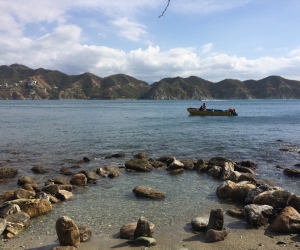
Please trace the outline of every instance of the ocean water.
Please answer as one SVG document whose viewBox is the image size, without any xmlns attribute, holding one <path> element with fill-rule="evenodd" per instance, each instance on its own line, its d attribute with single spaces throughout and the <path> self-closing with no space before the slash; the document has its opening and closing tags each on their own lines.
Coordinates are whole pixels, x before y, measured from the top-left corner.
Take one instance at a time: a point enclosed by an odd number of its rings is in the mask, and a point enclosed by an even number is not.
<svg viewBox="0 0 300 250">
<path fill-rule="evenodd" d="M 255 172 L 257 177 L 274 185 L 278 185 L 300 195 L 299 188 L 299 179 L 288 177 L 275 165 L 291 167 L 300 162 L 300 100 L 205 100 L 207 108 L 221 109 L 236 108 L 238 117 L 212 117 L 190 116 L 185 108 L 201 106 L 202 102 L 194 100 L 169 101 L 131 100 L 70 100 L 48 101 L 0 101 L 0 166 L 19 167 L 19 174 L 12 180 L 0 183 L 1 192 L 12 189 L 17 189 L 17 179 L 23 175 L 32 175 L 41 186 L 51 177 L 60 176 L 59 169 L 63 166 L 72 166 L 85 156 L 91 157 L 92 161 L 81 165 L 81 169 L 94 170 L 100 167 L 111 166 L 119 167 L 139 152 L 147 152 L 150 159 L 162 156 L 173 156 L 179 159 L 209 159 L 216 156 L 221 156 L 236 161 L 249 160 L 259 164 Z M 186 171 L 180 175 L 171 176 L 166 171 L 154 170 L 149 173 L 128 173 L 122 169 L 121 175 L 114 179 L 99 179 L 98 183 L 76 191 L 74 200 L 55 205 L 52 212 L 38 218 L 25 233 L 33 233 L 38 230 L 41 234 L 55 234 L 55 222 L 58 217 L 66 215 L 74 219 L 76 223 L 92 226 L 94 233 L 106 232 L 110 235 L 116 234 L 123 224 L 137 220 L 143 214 L 159 228 L 164 226 L 189 222 L 195 215 L 208 215 L 211 209 L 218 207 L 229 208 L 237 205 L 226 201 L 221 201 L 216 198 L 215 191 L 220 182 L 205 174 L 198 174 L 193 171 Z M 158 201 L 139 199 L 134 196 L 132 189 L 138 185 L 146 185 L 166 193 L 167 198 Z M 37 165 L 52 169 L 49 174 L 35 175 L 30 169 Z M 126 153 L 124 158 L 105 159 L 105 156 L 121 152 Z M 285 147 L 290 151 L 280 151 Z"/>
</svg>

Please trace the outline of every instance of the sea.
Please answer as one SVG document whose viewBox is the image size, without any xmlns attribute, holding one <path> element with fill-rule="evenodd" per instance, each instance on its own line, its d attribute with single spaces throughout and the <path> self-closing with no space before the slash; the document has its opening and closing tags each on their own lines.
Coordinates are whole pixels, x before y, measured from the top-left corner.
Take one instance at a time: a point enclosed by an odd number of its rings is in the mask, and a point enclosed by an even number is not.
<svg viewBox="0 0 300 250">
<path fill-rule="evenodd" d="M 228 209 L 242 206 L 229 201 L 217 199 L 216 189 L 222 182 L 204 173 L 200 174 L 195 171 L 186 171 L 179 175 L 171 175 L 165 170 L 155 170 L 144 173 L 132 173 L 124 170 L 125 162 L 140 152 L 146 152 L 149 158 L 157 159 L 162 156 L 172 156 L 179 160 L 188 160 L 203 159 L 207 161 L 213 157 L 224 157 L 238 162 L 248 160 L 258 164 L 255 174 L 257 179 L 263 180 L 270 185 L 276 185 L 300 195 L 300 179 L 286 176 L 278 166 L 296 168 L 295 164 L 300 163 L 300 100 L 123 100 L 30 100 L 23 101 L 0 100 L 0 167 L 17 167 L 20 171 L 14 179 L 0 182 L 1 193 L 8 190 L 21 188 L 16 184 L 19 177 L 27 175 L 32 176 L 41 187 L 47 180 L 61 175 L 59 170 L 63 166 L 69 167 L 80 164 L 80 170 L 95 170 L 100 167 L 114 166 L 121 169 L 121 175 L 115 179 L 101 178 L 95 183 L 74 191 L 74 196 L 72 200 L 53 205 L 53 211 L 32 220 L 31 225 L 21 234 L 55 235 L 55 221 L 62 216 L 68 216 L 74 220 L 76 224 L 91 226 L 94 234 L 105 233 L 112 237 L 116 236 L 121 226 L 127 223 L 136 221 L 143 215 L 156 225 L 156 229 L 162 229 L 166 226 L 179 225 L 185 226 L 196 216 L 208 216 L 211 209 L 218 208 Z M 188 107 L 200 107 L 205 101 L 207 108 L 224 109 L 235 108 L 238 116 L 227 117 L 209 116 L 191 116 L 187 111 Z M 161 200 L 142 199 L 135 197 L 132 191 L 137 185 L 149 186 L 166 194 L 166 198 Z M 30 170 L 34 166 L 52 169 L 48 174 L 35 174 Z M 125 157 L 108 159 L 104 157 L 118 153 L 124 153 Z M 79 162 L 86 156 L 92 160 L 88 163 Z"/>
</svg>

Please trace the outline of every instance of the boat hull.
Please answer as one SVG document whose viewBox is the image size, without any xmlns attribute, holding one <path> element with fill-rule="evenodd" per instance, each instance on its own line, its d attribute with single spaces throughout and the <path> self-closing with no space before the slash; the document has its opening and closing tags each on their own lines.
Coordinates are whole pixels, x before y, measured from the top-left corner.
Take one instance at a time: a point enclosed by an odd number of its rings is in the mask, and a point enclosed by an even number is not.
<svg viewBox="0 0 300 250">
<path fill-rule="evenodd" d="M 187 110 L 190 114 L 191 115 L 208 116 L 237 116 L 237 115 L 235 112 L 233 115 L 233 113 L 226 110 L 225 111 L 221 110 L 210 110 L 202 111 L 196 108 L 187 108 Z"/>
</svg>

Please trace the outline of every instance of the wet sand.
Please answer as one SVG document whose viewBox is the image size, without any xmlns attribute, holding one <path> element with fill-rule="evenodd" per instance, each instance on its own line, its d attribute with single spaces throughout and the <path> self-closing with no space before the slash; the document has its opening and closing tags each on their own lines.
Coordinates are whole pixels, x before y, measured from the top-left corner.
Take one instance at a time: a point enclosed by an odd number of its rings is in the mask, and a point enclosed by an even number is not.
<svg viewBox="0 0 300 250">
<path fill-rule="evenodd" d="M 241 250 L 247 250 L 266 249 L 270 250 L 291 249 L 300 249 L 300 235 L 294 234 L 290 234 L 284 235 L 275 233 L 270 231 L 268 226 L 262 227 L 257 229 L 247 225 L 245 221 L 232 218 L 224 222 L 224 227 L 230 228 L 230 232 L 224 241 L 213 243 L 205 243 L 205 232 L 194 232 L 191 227 L 190 223 L 175 226 L 165 227 L 159 231 L 155 231 L 153 236 L 157 242 L 156 246 L 150 248 L 154 250 L 196 250 L 201 249 L 210 250 L 217 249 L 232 250 L 236 249 Z M 59 245 L 59 243 L 56 236 L 38 235 L 34 236 L 26 234 L 26 232 L 21 232 L 18 236 L 0 244 L 0 250 L 19 250 L 23 249 L 32 250 L 50 250 Z M 118 249 L 123 250 L 136 249 L 138 250 L 147 248 L 130 244 L 126 240 L 117 238 L 102 233 L 98 235 L 93 235 L 91 241 L 81 243 L 77 250 L 95 250 Z"/>
</svg>

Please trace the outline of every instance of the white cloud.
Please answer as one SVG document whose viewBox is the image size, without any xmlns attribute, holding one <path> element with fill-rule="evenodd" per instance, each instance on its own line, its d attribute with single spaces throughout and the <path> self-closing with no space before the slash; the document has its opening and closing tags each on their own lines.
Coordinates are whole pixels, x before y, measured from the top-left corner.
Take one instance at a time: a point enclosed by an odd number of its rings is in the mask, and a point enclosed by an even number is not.
<svg viewBox="0 0 300 250">
<path fill-rule="evenodd" d="M 124 17 L 119 19 L 111 22 L 116 27 L 120 29 L 120 31 L 119 35 L 124 38 L 131 41 L 140 41 L 142 35 L 146 34 L 146 26 L 143 25 L 135 22 L 129 21 L 127 17 Z"/>
<path fill-rule="evenodd" d="M 213 46 L 213 44 L 211 43 L 210 43 L 203 45 L 201 48 L 201 53 L 204 54 L 209 52 L 209 50 L 210 52 Z"/>
</svg>

